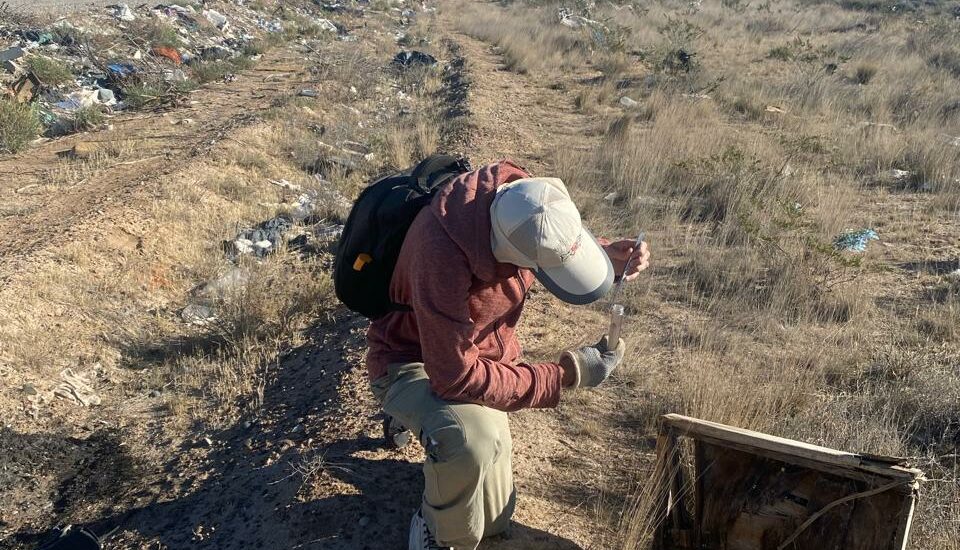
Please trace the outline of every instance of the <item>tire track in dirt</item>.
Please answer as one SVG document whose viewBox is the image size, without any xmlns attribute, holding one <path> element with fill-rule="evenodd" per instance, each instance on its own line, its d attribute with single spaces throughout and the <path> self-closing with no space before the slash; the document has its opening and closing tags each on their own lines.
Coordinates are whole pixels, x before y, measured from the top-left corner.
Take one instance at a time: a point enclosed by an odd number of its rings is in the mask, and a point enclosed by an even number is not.
<svg viewBox="0 0 960 550">
<path fill-rule="evenodd" d="M 285 89 L 303 70 L 303 65 L 283 51 L 266 55 L 258 67 L 237 75 L 236 81 L 210 85 L 189 96 L 189 104 L 161 112 L 118 117 L 113 120 L 114 130 L 79 134 L 49 141 L 18 155 L 0 160 L 0 195 L 5 197 L 0 216 L 0 283 L 9 284 L 15 276 L 28 271 L 36 256 L 52 251 L 68 240 L 81 224 L 96 223 L 104 218 L 113 207 L 125 205 L 147 184 L 181 169 L 188 160 L 202 155 L 231 129 L 257 121 L 256 113 L 270 108 L 273 98 L 294 88 Z M 79 143 L 93 146 L 95 157 L 112 145 L 131 150 L 118 157 L 99 160 L 70 159 L 70 150 Z M 52 181 L 82 170 L 91 170 L 91 174 L 75 183 Z"/>
<path fill-rule="evenodd" d="M 564 394 L 558 409 L 520 411 L 510 416 L 514 443 L 514 473 L 519 495 L 515 521 L 519 528 L 510 539 L 489 541 L 480 547 L 498 550 L 529 548 L 556 549 L 579 548 L 610 548 L 606 530 L 598 521 L 604 499 L 622 500 L 629 485 L 622 480 L 634 457 L 642 454 L 634 441 L 621 435 L 614 411 L 624 403 L 615 386 L 590 390 L 587 395 Z M 590 147 L 600 141 L 595 130 L 601 120 L 574 110 L 574 96 L 555 80 L 509 71 L 495 48 L 458 31 L 457 22 L 446 17 L 443 27 L 461 47 L 472 83 L 469 100 L 472 123 L 465 146 L 475 164 L 505 157 L 513 157 L 535 174 L 554 175 L 556 155 L 566 147 Z M 604 319 L 595 309 L 569 307 L 534 286 L 528 299 L 520 333 L 529 360 L 555 361 L 560 347 L 582 345 L 593 333 L 602 330 Z M 570 420 L 587 414 L 579 399 L 590 401 L 590 414 L 601 413 L 595 433 L 582 435 Z M 604 495 L 612 485 L 620 495 Z M 619 467 L 610 469 L 608 461 L 619 461 Z M 565 75 L 566 84 L 577 76 Z"/>
</svg>

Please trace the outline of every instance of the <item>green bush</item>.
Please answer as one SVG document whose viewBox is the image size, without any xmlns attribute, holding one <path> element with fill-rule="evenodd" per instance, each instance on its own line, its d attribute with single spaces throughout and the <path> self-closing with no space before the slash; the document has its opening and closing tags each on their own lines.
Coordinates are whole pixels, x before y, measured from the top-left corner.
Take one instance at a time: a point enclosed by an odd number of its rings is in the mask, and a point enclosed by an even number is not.
<svg viewBox="0 0 960 550">
<path fill-rule="evenodd" d="M 0 100 L 0 151 L 14 153 L 20 151 L 31 141 L 36 138 L 41 128 L 37 111 L 29 105 L 16 103 L 6 100 Z"/>
<path fill-rule="evenodd" d="M 98 105 L 92 105 L 87 107 L 83 107 L 77 110 L 74 114 L 68 125 L 69 132 L 79 132 L 93 129 L 98 127 L 104 123 L 105 119 L 105 115 Z"/>
<path fill-rule="evenodd" d="M 25 60 L 25 68 L 45 84 L 51 86 L 56 86 L 68 82 L 73 79 L 73 75 L 67 66 L 57 60 L 37 55 L 32 55 Z"/>
<path fill-rule="evenodd" d="M 152 103 L 159 103 L 166 94 L 165 90 L 157 84 L 146 82 L 131 85 L 123 89 L 124 95 L 124 100 L 127 106 L 133 109 L 140 109 Z"/>
</svg>

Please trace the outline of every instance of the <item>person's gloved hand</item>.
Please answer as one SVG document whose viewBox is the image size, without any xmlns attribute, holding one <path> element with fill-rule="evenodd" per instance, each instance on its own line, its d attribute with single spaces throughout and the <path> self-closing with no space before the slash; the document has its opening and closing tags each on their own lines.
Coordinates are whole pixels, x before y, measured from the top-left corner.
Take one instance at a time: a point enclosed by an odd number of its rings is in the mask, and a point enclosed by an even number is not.
<svg viewBox="0 0 960 550">
<path fill-rule="evenodd" d="M 625 354 L 626 345 L 622 338 L 615 349 L 609 349 L 606 335 L 597 344 L 580 348 L 576 350 L 564 352 L 560 359 L 560 363 L 564 370 L 573 375 L 573 383 L 568 387 L 595 387 L 607 379 L 611 373 L 622 361 Z"/>
</svg>

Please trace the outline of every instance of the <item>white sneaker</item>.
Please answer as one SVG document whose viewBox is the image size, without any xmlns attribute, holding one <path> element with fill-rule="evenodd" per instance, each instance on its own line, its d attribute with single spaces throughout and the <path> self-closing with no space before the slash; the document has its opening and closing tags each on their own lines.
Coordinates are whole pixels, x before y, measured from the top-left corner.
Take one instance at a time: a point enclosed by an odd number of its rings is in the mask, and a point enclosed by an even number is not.
<svg viewBox="0 0 960 550">
<path fill-rule="evenodd" d="M 410 524 L 409 541 L 409 550 L 453 550 L 452 547 L 442 546 L 437 543 L 434 537 L 430 532 L 419 508 L 413 516 Z"/>
</svg>

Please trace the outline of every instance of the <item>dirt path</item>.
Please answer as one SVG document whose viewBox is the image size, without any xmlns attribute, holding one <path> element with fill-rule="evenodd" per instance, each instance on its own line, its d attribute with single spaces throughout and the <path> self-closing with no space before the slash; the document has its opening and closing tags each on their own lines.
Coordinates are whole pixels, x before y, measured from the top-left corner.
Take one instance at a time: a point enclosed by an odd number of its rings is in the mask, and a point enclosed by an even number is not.
<svg viewBox="0 0 960 550">
<path fill-rule="evenodd" d="M 190 95 L 183 106 L 165 112 L 143 113 L 119 117 L 112 122 L 113 131 L 85 133 L 52 140 L 0 162 L 0 193 L 4 198 L 0 211 L 0 282 L 12 283 L 11 277 L 24 274 L 37 264 L 35 256 L 55 250 L 81 230 L 80 225 L 100 225 L 116 206 L 124 205 L 144 184 L 181 169 L 186 162 L 208 151 L 232 129 L 256 121 L 257 113 L 267 108 L 278 95 L 293 91 L 292 82 L 299 82 L 303 66 L 286 50 L 276 50 L 257 67 L 240 75 L 231 83 L 213 83 Z M 75 145 L 84 148 L 79 157 L 71 153 Z"/>
<path fill-rule="evenodd" d="M 606 500 L 615 507 L 627 497 L 625 490 L 632 485 L 622 477 L 644 459 L 640 451 L 647 444 L 624 432 L 626 427 L 615 412 L 623 396 L 623 388 L 613 387 L 565 395 L 558 410 L 524 410 L 511 416 L 514 445 L 514 468 L 519 497 L 515 521 L 531 529 L 507 541 L 492 542 L 488 548 L 609 548 L 609 541 L 600 521 L 608 513 Z M 544 80 L 507 70 L 493 47 L 457 31 L 455 21 L 447 21 L 469 62 L 474 81 L 470 102 L 475 128 L 468 146 L 472 155 L 487 161 L 507 156 L 517 159 L 534 174 L 554 174 L 556 155 L 567 147 L 592 145 L 599 119 L 576 111 L 574 98 L 559 81 Z M 575 308 L 562 303 L 535 286 L 527 305 L 521 329 L 521 338 L 528 360 L 554 361 L 562 348 L 585 344 L 601 334 L 605 317 L 594 308 Z M 566 75 L 567 84 L 585 75 Z"/>
</svg>

